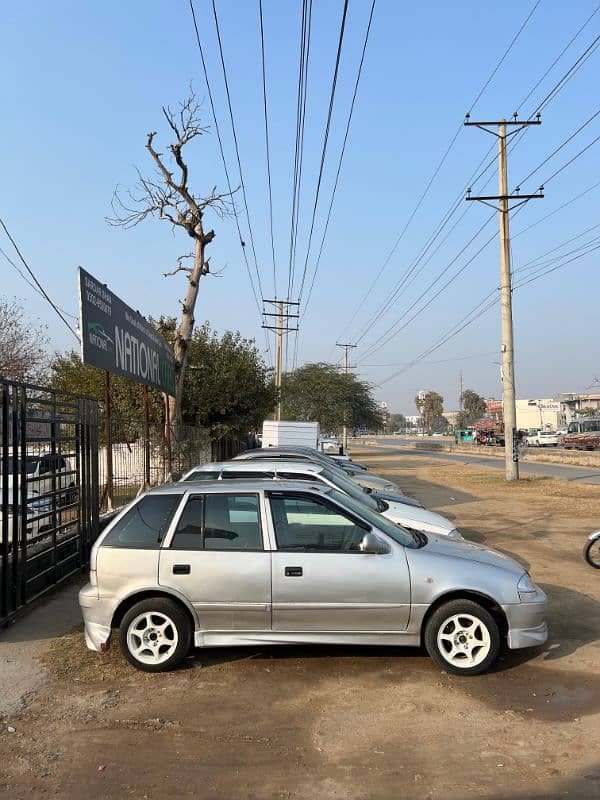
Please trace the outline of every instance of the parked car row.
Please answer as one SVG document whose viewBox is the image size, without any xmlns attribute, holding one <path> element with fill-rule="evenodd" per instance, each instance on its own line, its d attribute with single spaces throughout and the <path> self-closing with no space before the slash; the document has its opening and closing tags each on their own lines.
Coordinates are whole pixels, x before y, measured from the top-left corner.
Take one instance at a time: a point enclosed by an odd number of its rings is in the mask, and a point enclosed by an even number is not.
<svg viewBox="0 0 600 800">
<path fill-rule="evenodd" d="M 248 451 L 228 462 L 198 465 L 177 484 L 159 487 L 138 497 L 111 522 L 92 547 L 89 582 L 80 592 L 87 646 L 98 652 L 106 651 L 115 629 L 124 656 L 138 669 L 154 672 L 175 668 L 194 647 L 313 643 L 423 645 L 440 668 L 459 675 L 479 674 L 492 665 L 504 644 L 511 648 L 529 647 L 546 641 L 545 594 L 514 559 L 465 540 L 450 522 L 403 494 L 399 485 L 374 474 L 355 462 L 304 447 L 274 447 Z"/>
</svg>

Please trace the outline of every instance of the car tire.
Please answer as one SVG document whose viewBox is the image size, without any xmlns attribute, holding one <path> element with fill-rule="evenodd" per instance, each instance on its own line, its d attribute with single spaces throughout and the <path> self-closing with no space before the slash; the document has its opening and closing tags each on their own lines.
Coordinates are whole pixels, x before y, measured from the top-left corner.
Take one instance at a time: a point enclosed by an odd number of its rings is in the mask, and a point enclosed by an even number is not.
<svg viewBox="0 0 600 800">
<path fill-rule="evenodd" d="M 177 667 L 189 652 L 192 640 L 192 627 L 188 614 L 178 603 L 163 597 L 144 599 L 137 603 L 124 615 L 119 632 L 119 643 L 124 657 L 135 667 L 143 671 L 156 673 L 171 670 Z"/>
<path fill-rule="evenodd" d="M 458 599 L 448 602 L 436 609 L 428 621 L 424 636 L 425 645 L 428 653 L 437 665 L 447 672 L 456 675 L 476 675 L 485 672 L 495 661 L 500 651 L 501 639 L 498 625 L 490 613 L 475 601 Z"/>
</svg>

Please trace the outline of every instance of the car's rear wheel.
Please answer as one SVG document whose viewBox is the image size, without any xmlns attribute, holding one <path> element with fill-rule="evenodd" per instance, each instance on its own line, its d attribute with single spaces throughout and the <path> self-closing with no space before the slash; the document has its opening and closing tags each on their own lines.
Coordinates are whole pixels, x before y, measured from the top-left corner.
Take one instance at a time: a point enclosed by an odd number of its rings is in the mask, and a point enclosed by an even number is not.
<svg viewBox="0 0 600 800">
<path fill-rule="evenodd" d="M 476 602 L 461 599 L 451 601 L 439 607 L 432 615 L 427 624 L 425 632 L 425 645 L 430 656 L 440 667 L 448 672 L 459 675 L 475 675 L 486 671 L 496 659 L 500 650 L 501 639 L 498 625 L 490 613 Z"/>
<path fill-rule="evenodd" d="M 124 616 L 120 626 L 119 637 L 121 650 L 126 659 L 138 669 L 149 672 L 159 672 L 171 670 L 180 664 L 189 651 L 192 637 L 192 627 L 187 613 L 175 602 L 163 597 L 156 597 L 143 600 L 134 605 Z"/>
<path fill-rule="evenodd" d="M 587 541 L 584 550 L 584 557 L 588 564 L 596 569 L 600 569 L 600 539 L 595 539 Z"/>
</svg>

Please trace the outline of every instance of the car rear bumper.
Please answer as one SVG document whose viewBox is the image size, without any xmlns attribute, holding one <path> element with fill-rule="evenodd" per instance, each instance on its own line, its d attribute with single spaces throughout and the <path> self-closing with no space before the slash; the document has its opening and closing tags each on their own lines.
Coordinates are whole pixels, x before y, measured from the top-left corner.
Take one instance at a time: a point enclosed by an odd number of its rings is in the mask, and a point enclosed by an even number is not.
<svg viewBox="0 0 600 800">
<path fill-rule="evenodd" d="M 111 632 L 112 611 L 107 600 L 99 597 L 97 588 L 88 583 L 79 591 L 79 601 L 84 621 L 85 642 L 88 648 L 97 652 L 104 652 L 107 647 Z"/>
<path fill-rule="evenodd" d="M 548 629 L 546 619 L 546 601 L 545 596 L 541 602 L 514 604 L 503 606 L 508 622 L 509 627 L 507 636 L 508 648 L 515 649 L 538 646 L 544 644 L 548 637 Z"/>
</svg>

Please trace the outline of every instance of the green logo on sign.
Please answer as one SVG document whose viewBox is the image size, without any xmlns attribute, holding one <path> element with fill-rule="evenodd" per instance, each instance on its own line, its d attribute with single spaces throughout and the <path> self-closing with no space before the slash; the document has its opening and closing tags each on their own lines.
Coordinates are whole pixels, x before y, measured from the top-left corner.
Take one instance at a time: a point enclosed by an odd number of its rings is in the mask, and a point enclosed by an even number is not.
<svg viewBox="0 0 600 800">
<path fill-rule="evenodd" d="M 88 330 L 88 338 L 89 342 L 101 350 L 111 353 L 114 351 L 114 340 L 105 330 L 101 324 L 96 322 L 88 322 L 87 326 Z"/>
</svg>

